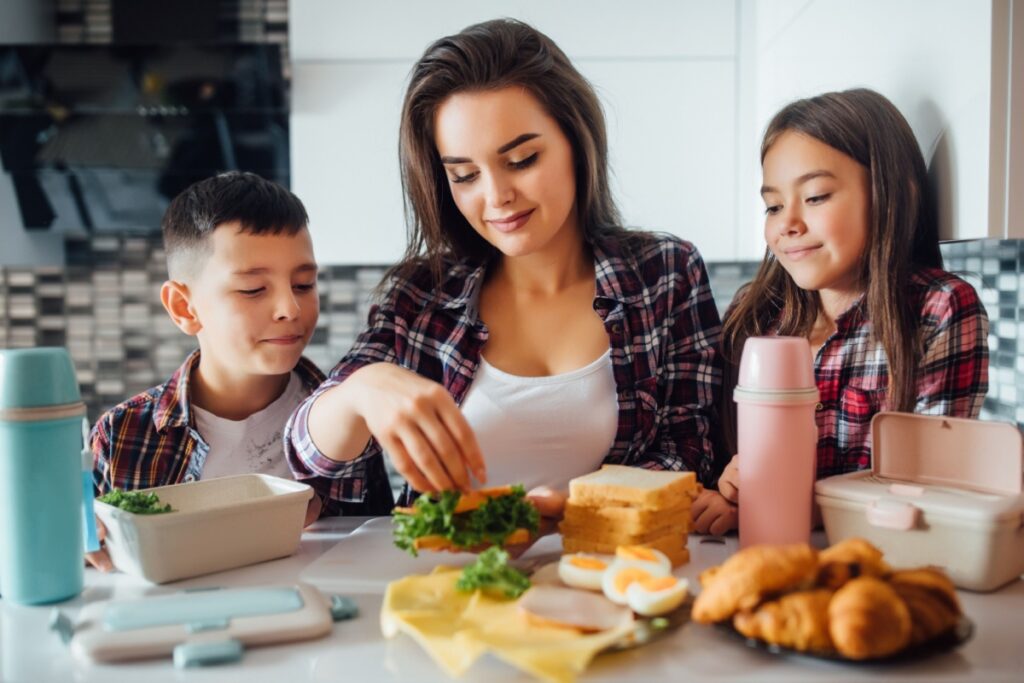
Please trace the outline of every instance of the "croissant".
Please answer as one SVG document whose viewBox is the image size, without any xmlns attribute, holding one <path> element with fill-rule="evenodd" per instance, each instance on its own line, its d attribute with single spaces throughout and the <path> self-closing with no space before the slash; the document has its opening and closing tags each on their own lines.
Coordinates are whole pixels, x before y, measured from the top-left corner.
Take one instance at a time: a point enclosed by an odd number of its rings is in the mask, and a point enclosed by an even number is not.
<svg viewBox="0 0 1024 683">
<path fill-rule="evenodd" d="M 955 626 L 961 613 L 960 607 L 953 584 L 942 572 L 924 568 L 894 572 L 890 578 L 890 584 L 907 606 L 911 617 L 911 644 L 919 644 L 947 632 Z"/>
<path fill-rule="evenodd" d="M 859 538 L 848 538 L 820 552 L 818 558 L 819 565 L 817 582 L 820 586 L 836 590 L 850 580 L 859 576 L 885 577 L 892 570 L 882 559 L 882 552 L 866 540 Z"/>
<path fill-rule="evenodd" d="M 828 610 L 833 592 L 826 589 L 817 589 L 811 591 L 791 593 L 776 600 L 764 603 L 752 612 L 741 612 L 736 614 L 733 622 L 736 630 L 746 636 L 802 651 L 831 652 L 835 650 L 830 636 Z"/>
<path fill-rule="evenodd" d="M 703 588 L 693 605 L 692 618 L 699 623 L 710 623 L 728 619 L 741 609 L 753 609 L 764 596 L 796 588 L 814 579 L 817 571 L 817 552 L 806 543 L 782 546 L 753 546 L 740 551 L 731 557 L 713 572 L 704 572 L 700 578 Z"/>
<path fill-rule="evenodd" d="M 852 659 L 865 659 L 888 656 L 909 645 L 912 629 L 910 613 L 907 606 L 892 587 L 883 581 L 873 577 L 859 577 L 848 582 L 834 594 L 828 609 L 829 619 L 829 630 L 833 643 L 840 654 Z"/>
</svg>

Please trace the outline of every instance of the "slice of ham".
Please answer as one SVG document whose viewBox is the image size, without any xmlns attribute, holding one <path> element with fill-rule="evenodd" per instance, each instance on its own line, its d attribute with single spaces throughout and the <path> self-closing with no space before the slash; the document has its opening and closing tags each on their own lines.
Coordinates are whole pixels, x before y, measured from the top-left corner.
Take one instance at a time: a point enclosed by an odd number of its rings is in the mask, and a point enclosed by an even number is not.
<svg viewBox="0 0 1024 683">
<path fill-rule="evenodd" d="M 536 623 L 575 629 L 584 632 L 595 632 L 607 630 L 633 621 L 633 612 L 627 607 L 616 605 L 602 595 L 588 591 L 549 585 L 535 585 L 519 599 L 519 607 L 529 620 Z"/>
</svg>

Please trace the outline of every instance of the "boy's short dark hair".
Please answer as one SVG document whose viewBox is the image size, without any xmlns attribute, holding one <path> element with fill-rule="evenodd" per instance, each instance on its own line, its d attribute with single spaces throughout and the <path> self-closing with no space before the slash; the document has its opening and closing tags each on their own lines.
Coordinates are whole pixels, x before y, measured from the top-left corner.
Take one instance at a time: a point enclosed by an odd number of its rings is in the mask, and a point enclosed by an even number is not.
<svg viewBox="0 0 1024 683">
<path fill-rule="evenodd" d="M 307 226 L 308 216 L 302 203 L 290 190 L 250 172 L 230 171 L 195 183 L 184 190 L 170 203 L 161 224 L 169 274 L 173 278 L 194 272 L 203 255 L 209 252 L 205 244 L 215 229 L 223 223 L 237 222 L 243 232 L 258 235 L 296 234 Z"/>
</svg>

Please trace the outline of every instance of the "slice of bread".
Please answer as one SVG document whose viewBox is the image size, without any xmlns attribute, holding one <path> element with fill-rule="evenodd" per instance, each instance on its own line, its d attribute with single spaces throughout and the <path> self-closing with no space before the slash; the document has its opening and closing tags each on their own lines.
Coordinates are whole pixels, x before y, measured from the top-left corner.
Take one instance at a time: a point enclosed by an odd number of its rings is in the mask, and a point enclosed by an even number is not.
<svg viewBox="0 0 1024 683">
<path fill-rule="evenodd" d="M 571 480 L 569 486 L 569 501 L 579 505 L 598 507 L 611 506 L 628 506 L 650 510 L 663 510 L 678 507 L 697 496 L 698 487 L 694 473 L 647 470 L 642 468 L 614 465 L 605 465 L 600 470 Z"/>
<path fill-rule="evenodd" d="M 691 518 L 691 507 L 688 497 L 682 505 L 663 510 L 647 510 L 638 508 L 619 506 L 596 507 L 580 505 L 572 502 L 566 502 L 563 519 L 566 524 L 573 527 L 586 527 L 596 529 L 612 529 L 628 534 L 636 534 L 668 526 L 686 524 L 688 532 Z"/>
<path fill-rule="evenodd" d="M 687 538 L 676 534 L 669 534 L 652 540 L 642 545 L 658 550 L 668 556 L 674 567 L 687 563 L 689 559 L 689 552 L 685 545 Z M 597 554 L 614 555 L 619 544 L 598 542 L 572 537 L 563 537 L 563 549 L 565 553 L 574 553 L 579 552 Z"/>
<path fill-rule="evenodd" d="M 690 530 L 690 525 L 688 521 L 680 524 L 661 526 L 653 529 L 634 532 L 625 531 L 613 526 L 600 527 L 588 526 L 576 526 L 563 521 L 560 525 L 560 532 L 566 537 L 600 543 L 620 545 L 642 545 L 663 536 L 672 535 L 685 538 Z"/>
</svg>

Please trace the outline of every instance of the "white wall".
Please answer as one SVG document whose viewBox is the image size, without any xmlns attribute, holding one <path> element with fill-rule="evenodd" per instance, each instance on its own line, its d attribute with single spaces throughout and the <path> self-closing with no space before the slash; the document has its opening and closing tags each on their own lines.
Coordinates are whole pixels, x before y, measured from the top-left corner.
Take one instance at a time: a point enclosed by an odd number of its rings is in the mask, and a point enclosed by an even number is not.
<svg viewBox="0 0 1024 683">
<path fill-rule="evenodd" d="M 294 79 L 291 127 L 293 188 L 308 206 L 317 258 L 326 263 L 389 263 L 399 258 L 406 241 L 397 160 L 398 117 L 408 71 L 431 41 L 478 21 L 505 15 L 523 19 L 551 36 L 594 84 L 607 112 L 614 191 L 627 224 L 668 231 L 695 242 L 708 260 L 730 259 L 736 251 L 736 2 L 716 0 L 639 0 L 628 4 L 612 0 L 577 0 L 504 2 L 453 0 L 442 5 L 399 0 L 369 3 L 293 0 L 291 7 L 291 43 Z"/>
<path fill-rule="evenodd" d="M 1020 138 L 1021 119 L 1005 106 L 1011 82 L 1020 101 L 1024 70 L 1009 71 L 1010 46 L 1024 41 L 1021 30 L 999 38 L 1000 17 L 1012 15 L 1013 0 L 638 0 L 628 3 L 611 0 L 521 0 L 514 2 L 451 0 L 441 5 L 410 0 L 353 1 L 291 0 L 290 18 L 294 81 L 292 135 L 293 188 L 308 206 L 318 259 L 326 263 L 391 263 L 401 255 L 405 234 L 397 160 L 397 134 L 400 103 L 409 69 L 430 41 L 477 21 L 500 16 L 520 17 L 550 35 L 597 88 L 608 117 L 614 192 L 628 224 L 672 232 L 696 243 L 707 260 L 758 259 L 762 254 L 759 148 L 760 133 L 776 110 L 791 100 L 829 90 L 866 86 L 888 95 L 910 120 L 941 194 L 940 219 L 945 237 L 1007 236 L 1006 204 L 1021 200 L 1009 182 L 1024 171 L 1024 159 L 1006 155 L 1006 149 Z M 1019 21 L 1024 0 L 1016 0 Z"/>
</svg>

